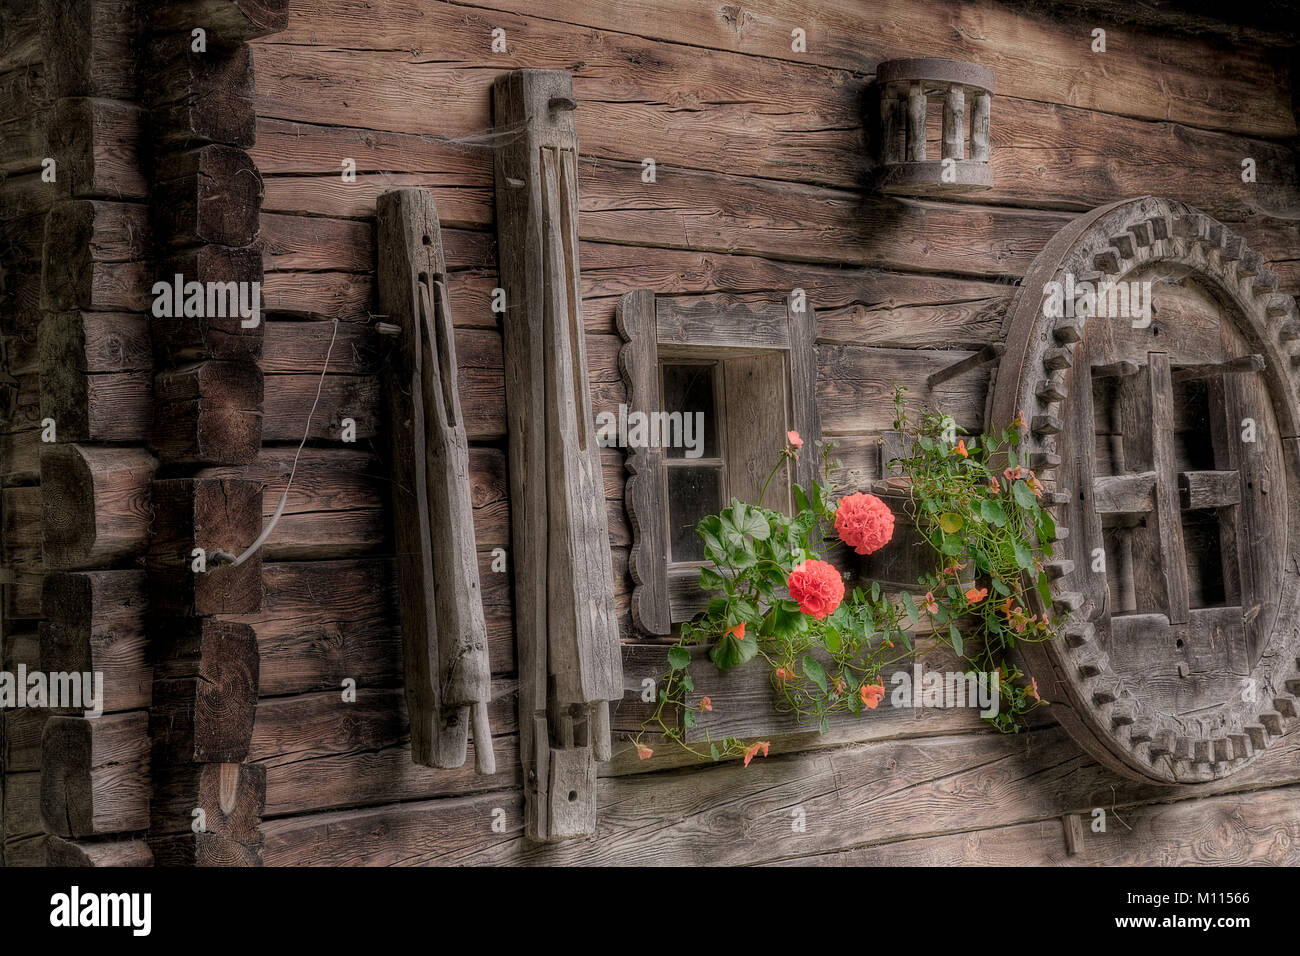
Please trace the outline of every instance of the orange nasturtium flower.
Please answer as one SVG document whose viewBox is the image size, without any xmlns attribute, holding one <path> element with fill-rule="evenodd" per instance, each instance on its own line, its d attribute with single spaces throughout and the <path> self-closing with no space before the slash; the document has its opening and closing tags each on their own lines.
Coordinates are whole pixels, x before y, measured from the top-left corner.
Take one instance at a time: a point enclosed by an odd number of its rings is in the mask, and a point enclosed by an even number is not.
<svg viewBox="0 0 1300 956">
<path fill-rule="evenodd" d="M 860 692 L 863 705 L 868 709 L 876 709 L 885 692 L 883 685 L 875 684 L 870 685 L 865 684 L 860 687 Z"/>
<path fill-rule="evenodd" d="M 637 741 L 636 746 L 638 758 L 641 760 L 647 759 L 653 755 L 654 751 L 650 748 Z"/>
<path fill-rule="evenodd" d="M 958 441 L 955 450 L 957 454 L 963 457 L 968 457 L 968 453 L 963 439 Z"/>
<path fill-rule="evenodd" d="M 983 600 L 988 594 L 988 588 L 977 588 L 973 586 L 965 593 L 966 600 L 971 603 L 976 603 Z"/>
<path fill-rule="evenodd" d="M 710 696 L 703 696 L 700 701 L 700 707 L 701 711 L 712 711 L 713 709 Z"/>
<path fill-rule="evenodd" d="M 798 432 L 790 429 L 787 434 L 788 443 L 796 449 L 800 449 L 803 445 L 803 441 Z"/>
<path fill-rule="evenodd" d="M 938 608 L 937 602 L 931 591 L 925 594 L 920 608 L 930 614 L 938 614 Z"/>
<path fill-rule="evenodd" d="M 733 636 L 738 640 L 743 640 L 745 637 L 745 622 L 741 621 L 739 624 L 729 629 L 727 633 Z"/>
<path fill-rule="evenodd" d="M 748 766 L 754 757 L 761 751 L 764 757 L 767 757 L 770 745 L 770 741 L 761 741 L 753 744 L 744 750 L 744 766 Z"/>
</svg>

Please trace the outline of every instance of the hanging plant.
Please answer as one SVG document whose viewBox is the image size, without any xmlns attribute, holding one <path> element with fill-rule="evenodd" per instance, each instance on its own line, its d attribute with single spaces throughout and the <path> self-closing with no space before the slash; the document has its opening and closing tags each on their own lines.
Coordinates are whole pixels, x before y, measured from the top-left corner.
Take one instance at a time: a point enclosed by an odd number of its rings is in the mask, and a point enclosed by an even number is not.
<svg viewBox="0 0 1300 956">
<path fill-rule="evenodd" d="M 642 738 L 655 730 L 698 757 L 719 760 L 768 754 L 770 743 L 732 737 L 687 741 L 685 732 L 715 705 L 708 696 L 697 697 L 690 671 L 692 646 L 705 645 L 713 665 L 723 672 L 761 658 L 775 695 L 775 711 L 825 732 L 832 716 L 876 709 L 886 694 L 883 672 L 918 656 L 910 632 L 923 625 L 979 674 L 996 674 L 1000 705 L 988 720 L 1004 733 L 1021 729 L 1024 715 L 1043 703 L 1035 686 L 1007 658 L 1018 642 L 1052 640 L 1061 622 L 1030 612 L 1029 588 L 1037 588 L 1049 608 L 1048 580 L 1040 560 L 1050 554 L 1055 531 L 1050 514 L 1039 503 L 1043 487 L 1020 459 L 1021 419 L 994 435 L 966 436 L 946 414 L 926 410 L 915 424 L 908 420 L 899 388 L 895 391 L 896 429 L 905 436 L 906 457 L 899 459 L 910 519 L 934 551 L 934 570 L 917 581 L 917 593 L 886 594 L 878 581 L 846 591 L 840 571 L 825 558 L 842 547 L 864 557 L 883 548 L 893 538 L 896 516 L 880 497 L 859 492 L 836 498 L 830 488 L 833 442 L 818 443 L 824 480 L 806 488 L 794 484 L 795 513 L 791 516 L 732 498 L 730 506 L 696 524 L 708 563 L 700 569 L 700 588 L 715 595 L 700 618 L 682 625 L 679 639 L 668 651 L 668 671 L 660 681 L 656 708 L 634 741 L 642 760 L 654 753 Z M 802 452 L 801 437 L 790 431 L 788 443 L 766 481 Z"/>
</svg>

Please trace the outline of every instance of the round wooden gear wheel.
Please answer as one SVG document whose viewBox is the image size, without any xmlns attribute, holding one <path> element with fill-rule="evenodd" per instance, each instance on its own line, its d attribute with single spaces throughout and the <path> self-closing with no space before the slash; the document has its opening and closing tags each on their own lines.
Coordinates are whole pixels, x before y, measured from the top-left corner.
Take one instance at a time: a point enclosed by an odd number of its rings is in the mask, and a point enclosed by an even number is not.
<svg viewBox="0 0 1300 956">
<path fill-rule="evenodd" d="M 999 429 L 1021 414 L 1029 430 L 1021 449 L 1044 484 L 1058 530 L 1053 556 L 1047 561 L 1053 608 L 1036 607 L 1069 616 L 1058 639 L 1018 648 L 1045 699 L 1074 740 L 1103 764 L 1131 778 L 1167 784 L 1204 782 L 1235 773 L 1296 725 L 1300 673 L 1300 537 L 1290 527 L 1300 520 L 1300 353 L 1300 322 L 1293 297 L 1278 293 L 1278 281 L 1238 236 L 1206 214 L 1180 202 L 1148 196 L 1097 208 L 1064 227 L 1037 256 L 1012 304 L 1006 351 L 989 397 L 988 425 Z M 1154 309 L 1148 326 L 1141 315 L 1057 315 L 1045 308 L 1050 284 L 1149 282 Z"/>
</svg>

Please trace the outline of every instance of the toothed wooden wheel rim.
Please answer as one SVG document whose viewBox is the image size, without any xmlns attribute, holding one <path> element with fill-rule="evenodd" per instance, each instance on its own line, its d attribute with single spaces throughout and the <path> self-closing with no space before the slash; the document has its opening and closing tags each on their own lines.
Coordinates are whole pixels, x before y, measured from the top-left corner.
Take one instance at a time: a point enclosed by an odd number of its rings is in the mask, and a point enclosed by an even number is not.
<svg viewBox="0 0 1300 956">
<path fill-rule="evenodd" d="M 1006 351 L 989 398 L 989 424 L 1000 428 L 1021 413 L 1029 428 L 1024 445 L 1058 525 L 1056 552 L 1047 565 L 1054 611 L 1070 615 L 1060 639 L 1019 647 L 1026 665 L 1060 722 L 1081 746 L 1104 764 L 1132 778 L 1169 784 L 1203 782 L 1235 773 L 1300 722 L 1300 547 L 1288 526 L 1300 516 L 1299 322 L 1294 301 L 1239 236 L 1209 216 L 1183 203 L 1147 196 L 1097 208 L 1062 229 L 1037 256 L 1012 304 Z M 1148 327 L 1141 316 L 1063 315 L 1044 307 L 1053 284 L 1150 282 L 1157 311 Z"/>
</svg>

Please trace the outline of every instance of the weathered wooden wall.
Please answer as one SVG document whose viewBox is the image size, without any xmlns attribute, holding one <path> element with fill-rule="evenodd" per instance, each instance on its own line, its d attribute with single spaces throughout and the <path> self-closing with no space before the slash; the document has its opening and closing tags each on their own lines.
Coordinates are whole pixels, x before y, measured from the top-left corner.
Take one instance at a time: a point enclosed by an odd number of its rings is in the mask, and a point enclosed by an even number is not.
<svg viewBox="0 0 1300 956">
<path fill-rule="evenodd" d="M 818 313 L 819 399 L 824 434 L 841 440 L 842 479 L 857 487 L 876 477 L 876 436 L 889 426 L 894 382 L 923 398 L 926 375 L 1002 336 L 1005 307 L 1034 255 L 1079 210 L 1148 192 L 1185 200 L 1233 224 L 1295 293 L 1300 287 L 1290 52 L 1266 35 L 1238 43 L 1217 32 L 1179 33 L 991 2 L 772 0 L 740 6 L 679 0 L 552 0 L 540 16 L 529 1 L 319 0 L 293 4 L 288 31 L 253 43 L 258 138 L 249 151 L 266 183 L 261 218 L 267 311 L 263 443 L 256 465 L 209 468 L 203 475 L 264 480 L 264 516 L 275 510 L 337 317 L 341 320 L 312 435 L 285 515 L 265 547 L 262 612 L 228 618 L 254 628 L 260 650 L 260 695 L 247 759 L 266 768 L 265 864 L 852 862 L 1295 862 L 1300 833 L 1300 740 L 1286 739 L 1253 768 L 1201 790 L 1165 790 L 1121 780 L 1088 759 L 1047 715 L 1016 738 L 991 734 L 971 712 L 878 710 L 850 727 L 776 738 L 769 759 L 686 771 L 669 748 L 641 763 L 623 737 L 600 785 L 596 839 L 551 849 L 524 844 L 515 720 L 510 575 L 492 570 L 492 549 L 510 547 L 501 335 L 490 301 L 497 279 L 489 97 L 493 77 L 522 66 L 572 70 L 578 103 L 583 293 L 593 399 L 599 412 L 623 401 L 613 307 L 626 290 L 775 303 L 800 286 Z M 411 762 L 403 707 L 381 401 L 384 344 L 374 335 L 375 203 L 379 193 L 405 184 L 431 187 L 441 212 L 474 482 L 476 531 L 491 647 L 498 774 L 429 770 Z M 995 189 L 942 202 L 885 198 L 869 191 L 863 93 L 881 59 L 914 55 L 954 56 L 997 71 L 992 123 Z M 641 724 L 640 681 L 663 672 L 663 648 L 638 645 L 628 617 L 622 453 L 602 457 L 625 651 L 626 696 L 614 723 L 624 733 Z M 982 426 L 985 374 L 950 381 L 934 396 L 968 428 Z M 0 98 L 40 78 L 39 60 L 0 38 Z M 1065 856 L 1062 815 L 1112 810 L 1107 834 L 1089 834 L 1079 855 Z M 4 490 L 17 522 L 37 474 L 29 469 Z M 6 816 L 6 846 L 36 837 L 22 811 Z M 10 804 L 32 781 L 31 767 L 5 765 Z M 734 696 L 739 731 L 766 703 Z M 1107 28 L 1107 54 L 1089 52 L 1093 27 Z M 1242 158 L 1256 159 L 1258 183 L 1241 183 Z M 505 29 L 508 53 L 492 53 L 492 29 Z M 807 53 L 790 49 L 794 28 L 807 31 Z M 355 420 L 357 442 L 339 441 L 344 418 Z M 657 182 L 642 182 L 642 159 L 655 159 Z M 806 832 L 791 828 L 794 808 L 806 812 Z M 346 679 L 358 686 L 356 703 L 341 699 Z M 356 161 L 356 182 L 341 177 L 344 160 Z M 16 553 L 31 539 L 6 535 Z M 22 654 L 21 631 L 5 647 Z"/>
<path fill-rule="evenodd" d="M 1236 226 L 1295 290 L 1300 274 L 1289 58 L 1283 48 L 1018 11 L 1002 4 L 790 0 L 737 7 L 668 0 L 557 0 L 539 17 L 525 0 L 448 3 L 383 0 L 362 10 L 343 0 L 326 0 L 292 13 L 289 30 L 255 46 L 259 140 L 252 153 L 266 178 L 264 230 L 271 340 L 318 341 L 323 319 L 340 317 L 359 346 L 327 387 L 328 417 L 356 417 L 362 432 L 357 448 L 318 448 L 311 471 L 330 525 L 304 515 L 302 543 L 283 542 L 267 570 L 269 616 L 252 621 L 262 643 L 263 681 L 252 756 L 268 765 L 265 863 L 936 861 L 1059 862 L 1292 861 L 1300 815 L 1286 786 L 1300 781 L 1296 741 L 1202 797 L 1124 782 L 1090 762 L 1048 717 L 1017 738 L 989 734 L 969 712 L 875 712 L 854 727 L 779 739 L 767 761 L 662 773 L 681 761 L 669 752 L 638 763 L 625 739 L 601 783 L 598 837 L 576 845 L 538 850 L 523 843 L 513 720 L 509 577 L 491 570 L 490 549 L 508 546 L 499 325 L 488 304 L 495 277 L 489 87 L 493 76 L 521 65 L 572 70 L 579 108 L 584 306 L 597 410 L 622 401 L 612 312 L 628 289 L 766 302 L 802 286 L 819 315 L 819 400 L 825 433 L 840 439 L 845 479 L 858 486 L 875 476 L 875 436 L 889 425 L 892 382 L 921 395 L 926 374 L 1002 336 L 1002 315 L 1018 280 L 1042 245 L 1077 212 L 1122 197 L 1155 193 L 1189 201 Z M 375 196 L 399 184 L 431 187 L 444 219 L 466 415 L 475 446 L 476 516 L 496 678 L 497 777 L 416 768 L 405 745 L 383 500 L 383 463 L 370 447 L 381 356 L 371 352 Z M 976 61 L 998 72 L 992 119 L 996 188 L 949 202 L 887 199 L 869 192 L 863 93 L 880 59 L 937 54 Z M 627 696 L 614 721 L 624 731 L 640 725 L 640 679 L 662 672 L 662 649 L 626 648 Z M 622 454 L 604 454 L 615 572 L 622 573 L 630 533 L 621 506 Z M 951 381 L 936 397 L 967 427 L 982 425 L 984 375 Z M 1061 815 L 1115 807 L 1108 831 L 1066 858 Z M 282 380 L 317 369 L 305 344 L 268 374 L 268 405 Z M 357 704 L 340 704 L 338 682 L 351 675 L 361 688 Z M 1092 27 L 1108 28 L 1108 53 L 1089 52 Z M 1257 161 L 1258 183 L 1241 183 L 1241 158 Z M 793 28 L 808 31 L 808 53 L 791 52 Z M 625 641 L 636 639 L 626 617 L 626 578 L 619 582 Z M 492 29 L 505 29 L 508 53 L 491 52 Z M 792 832 L 792 808 L 807 811 L 807 833 Z M 641 182 L 641 161 L 655 159 L 657 182 Z M 356 182 L 340 177 L 343 160 L 356 161 Z M 506 833 L 492 831 L 495 809 L 505 810 Z M 765 704 L 736 698 L 752 717 Z"/>
</svg>

